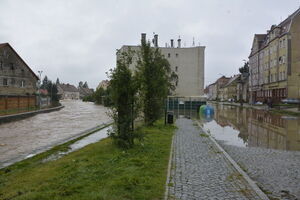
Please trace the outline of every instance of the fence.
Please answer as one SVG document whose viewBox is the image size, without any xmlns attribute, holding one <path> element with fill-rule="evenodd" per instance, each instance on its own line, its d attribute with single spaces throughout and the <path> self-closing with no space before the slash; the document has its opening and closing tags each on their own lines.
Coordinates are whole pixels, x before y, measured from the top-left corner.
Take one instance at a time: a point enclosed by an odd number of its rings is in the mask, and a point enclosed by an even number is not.
<svg viewBox="0 0 300 200">
<path fill-rule="evenodd" d="M 181 115 L 192 118 L 193 116 L 197 115 L 197 113 L 201 105 L 205 105 L 206 103 L 206 98 L 202 97 L 194 97 L 196 96 L 187 97 L 169 96 L 167 99 L 166 106 L 166 110 L 167 112 L 172 111 L 174 115 L 178 117 L 180 115 Z"/>
<path fill-rule="evenodd" d="M 21 96 L 7 95 L 0 95 L 0 115 L 3 115 L 16 113 L 28 111 L 32 110 L 36 108 L 37 102 L 36 96 L 32 95 Z"/>
</svg>

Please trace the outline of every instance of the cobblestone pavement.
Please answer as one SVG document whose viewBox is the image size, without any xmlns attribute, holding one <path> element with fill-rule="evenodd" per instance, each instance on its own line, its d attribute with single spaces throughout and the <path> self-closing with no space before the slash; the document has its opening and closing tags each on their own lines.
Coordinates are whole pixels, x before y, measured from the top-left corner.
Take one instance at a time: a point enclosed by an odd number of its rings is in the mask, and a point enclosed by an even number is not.
<svg viewBox="0 0 300 200">
<path fill-rule="evenodd" d="M 207 200 L 212 199 L 226 199 L 231 200 L 242 199 L 259 199 L 255 192 L 235 169 L 224 156 L 221 152 L 219 152 L 215 145 L 199 128 L 194 125 L 192 120 L 184 119 L 178 119 L 176 122 L 178 129 L 175 134 L 174 141 L 174 149 L 172 163 L 171 174 L 168 186 L 169 192 L 168 199 L 203 199 Z"/>
<path fill-rule="evenodd" d="M 300 199 L 300 152 L 292 151 L 284 151 L 268 149 L 258 148 L 245 148 L 227 145 L 223 142 L 219 141 L 218 142 L 225 150 L 242 168 L 246 170 L 248 175 L 263 189 L 270 198 L 277 199 L 284 199 L 293 200 Z"/>
</svg>

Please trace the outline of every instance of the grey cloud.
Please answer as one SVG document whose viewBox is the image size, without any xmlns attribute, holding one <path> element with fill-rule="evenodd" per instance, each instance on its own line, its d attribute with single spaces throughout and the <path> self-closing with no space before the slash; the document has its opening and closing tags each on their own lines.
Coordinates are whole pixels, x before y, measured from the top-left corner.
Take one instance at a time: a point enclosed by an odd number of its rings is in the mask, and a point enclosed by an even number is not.
<svg viewBox="0 0 300 200">
<path fill-rule="evenodd" d="M 101 80 L 106 79 L 106 71 L 115 66 L 115 50 L 126 44 L 140 44 L 140 32 L 147 32 L 149 40 L 153 32 L 158 33 L 160 46 L 164 46 L 171 38 L 176 39 L 180 35 L 184 43 L 190 46 L 194 37 L 196 42 L 206 46 L 206 66 L 205 73 L 207 85 L 218 78 L 220 74 L 231 75 L 238 72 L 238 67 L 242 65 L 242 60 L 248 57 L 254 33 L 264 33 L 273 23 L 278 23 L 299 7 L 298 0 L 281 1 L 267 0 L 263 1 L 259 0 L 246 1 L 236 0 L 223 1 L 219 0 L 191 0 L 187 1 L 179 0 L 156 0 L 150 1 L 128 0 L 113 0 L 109 1 L 93 0 L 0 0 L 0 42 L 9 42 L 32 68 L 35 72 L 41 70 L 53 80 L 59 77 L 61 81 L 76 84 L 80 81 L 88 81 L 90 86 L 95 87 Z"/>
</svg>

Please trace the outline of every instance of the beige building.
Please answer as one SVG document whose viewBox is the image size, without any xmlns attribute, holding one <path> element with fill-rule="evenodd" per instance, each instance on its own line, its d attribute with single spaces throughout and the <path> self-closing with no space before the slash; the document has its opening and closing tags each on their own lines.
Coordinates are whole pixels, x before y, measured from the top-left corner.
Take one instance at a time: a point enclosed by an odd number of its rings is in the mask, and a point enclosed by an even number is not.
<svg viewBox="0 0 300 200">
<path fill-rule="evenodd" d="M 102 80 L 98 85 L 96 89 L 99 90 L 97 89 L 104 88 L 102 89 L 107 90 L 107 88 L 109 85 L 109 80 Z"/>
<path fill-rule="evenodd" d="M 230 79 L 229 77 L 222 76 L 214 83 L 208 86 L 209 93 L 208 95 L 208 99 L 211 100 L 224 100 L 224 94 L 223 86 L 227 84 Z"/>
<path fill-rule="evenodd" d="M 278 25 L 272 25 L 266 34 L 255 34 L 249 58 L 249 69 L 250 75 L 249 80 L 250 104 L 259 101 L 263 102 L 270 98 L 274 102 L 279 102 L 283 99 L 288 98 L 300 98 L 300 9 L 299 9 Z"/>
<path fill-rule="evenodd" d="M 178 39 L 176 48 L 172 39 L 171 41 L 171 45 L 166 47 L 158 47 L 158 37 L 156 34 L 154 37 L 154 48 L 159 48 L 161 52 L 169 62 L 172 70 L 178 75 L 178 80 L 175 84 L 176 88 L 174 95 L 177 96 L 200 96 L 204 94 L 204 55 L 205 47 L 203 46 L 187 47 L 181 47 L 181 41 L 182 40 Z M 120 50 L 121 52 L 130 49 L 137 52 L 140 50 L 140 46 L 135 46 L 123 45 Z M 133 71 L 136 67 L 137 55 L 135 55 L 133 60 L 134 60 L 130 67 Z M 142 33 L 142 37 L 146 40 L 146 35 Z"/>
<path fill-rule="evenodd" d="M 58 93 L 61 97 L 62 100 L 67 100 L 65 99 L 74 100 L 78 100 L 80 98 L 80 94 L 78 89 L 73 85 L 69 84 L 59 84 L 57 85 Z"/>
<path fill-rule="evenodd" d="M 237 84 L 240 79 L 240 75 L 234 75 L 234 76 L 230 78 L 228 82 L 220 88 L 220 100 L 222 101 L 226 101 L 230 100 L 233 101 L 237 101 Z"/>
</svg>

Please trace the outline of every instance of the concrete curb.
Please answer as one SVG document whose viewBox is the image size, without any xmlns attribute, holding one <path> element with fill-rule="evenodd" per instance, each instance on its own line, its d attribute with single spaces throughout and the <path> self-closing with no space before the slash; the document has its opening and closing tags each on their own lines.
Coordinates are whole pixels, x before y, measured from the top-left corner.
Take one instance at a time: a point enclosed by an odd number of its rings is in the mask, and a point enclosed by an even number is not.
<svg viewBox="0 0 300 200">
<path fill-rule="evenodd" d="M 200 124 L 201 123 L 197 122 L 198 126 L 208 135 L 210 139 L 223 154 L 225 157 L 232 165 L 238 172 L 239 173 L 240 173 L 250 186 L 256 193 L 261 199 L 262 200 L 269 200 L 269 199 L 266 194 L 262 191 L 252 179 L 248 176 L 246 172 L 240 168 L 240 167 L 230 156 L 217 142 L 212 136 L 202 129 Z"/>
<path fill-rule="evenodd" d="M 21 113 L 10 115 L 0 116 L 0 124 L 3 123 L 4 123 L 17 120 L 23 119 L 40 113 L 46 113 L 56 111 L 61 109 L 65 107 L 63 106 L 59 106 L 57 107 L 51 108 L 38 110 L 36 111 L 27 112 Z"/>
<path fill-rule="evenodd" d="M 48 145 L 41 147 L 38 148 L 34 150 L 28 155 L 24 155 L 16 157 L 13 158 L 0 163 L 0 169 L 4 168 L 21 161 L 34 156 L 38 154 L 43 153 L 47 151 L 56 146 L 61 145 L 65 143 L 69 142 L 83 136 L 87 136 L 106 127 L 111 125 L 112 123 L 110 120 L 109 122 L 103 123 L 99 125 L 81 132 L 73 136 L 71 136 L 67 138 L 57 142 L 54 142 Z"/>
<path fill-rule="evenodd" d="M 172 141 L 171 146 L 169 158 L 168 168 L 167 175 L 166 186 L 164 187 L 166 187 L 164 196 L 164 200 L 168 200 L 169 191 L 169 187 L 168 185 L 170 181 L 170 177 L 172 164 L 173 157 L 174 143 L 174 134 L 172 137 Z"/>
</svg>

